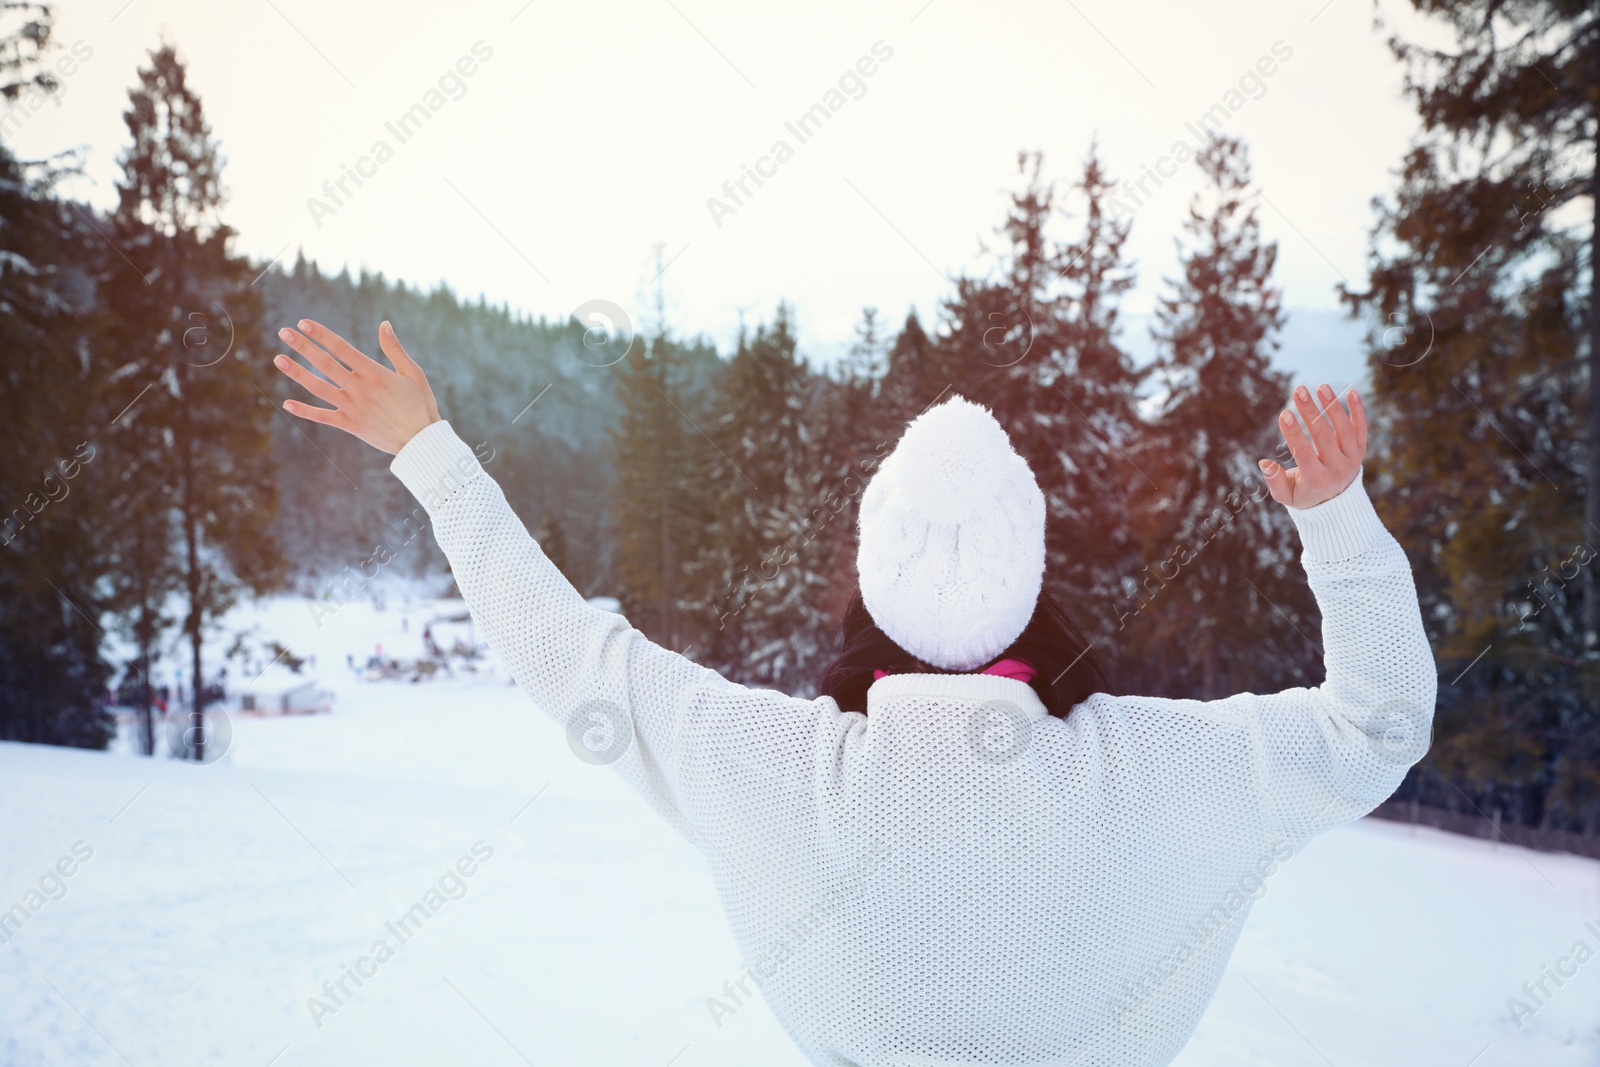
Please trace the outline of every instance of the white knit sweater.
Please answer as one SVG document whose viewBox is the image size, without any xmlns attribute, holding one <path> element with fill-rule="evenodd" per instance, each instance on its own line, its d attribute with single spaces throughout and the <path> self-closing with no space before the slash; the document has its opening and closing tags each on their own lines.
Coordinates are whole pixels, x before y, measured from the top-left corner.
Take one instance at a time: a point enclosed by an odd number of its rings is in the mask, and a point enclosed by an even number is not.
<svg viewBox="0 0 1600 1067">
<path fill-rule="evenodd" d="M 1028 684 L 995 675 L 890 675 L 869 689 L 870 715 L 841 711 L 831 698 L 801 699 L 736 684 L 649 640 L 619 615 L 589 605 L 546 558 L 466 444 L 442 421 L 416 435 L 390 467 L 426 508 L 466 601 L 489 643 L 537 705 L 579 736 L 705 854 L 747 971 L 707 1003 L 716 1018 L 758 993 L 811 1062 L 829 1067 L 988 1064 L 1097 1066 L 1166 1064 L 1184 1046 L 1213 994 L 1251 905 L 1278 864 L 1321 830 L 1364 815 L 1390 794 L 1427 746 L 1437 682 L 1407 559 L 1373 511 L 1360 477 L 1333 501 L 1291 513 L 1304 543 L 1302 561 L 1322 612 L 1326 679 L 1322 686 L 1209 701 L 1093 695 L 1063 720 L 1049 716 Z"/>
</svg>

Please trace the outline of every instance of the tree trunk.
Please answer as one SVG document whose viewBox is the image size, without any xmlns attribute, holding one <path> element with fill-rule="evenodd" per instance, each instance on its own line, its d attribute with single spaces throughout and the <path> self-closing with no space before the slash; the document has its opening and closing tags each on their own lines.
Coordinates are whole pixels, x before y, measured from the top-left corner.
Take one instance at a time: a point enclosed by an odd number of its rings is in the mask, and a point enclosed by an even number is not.
<svg viewBox="0 0 1600 1067">
<path fill-rule="evenodd" d="M 152 708 L 153 696 L 149 675 L 150 664 L 149 643 L 148 638 L 141 638 L 138 659 L 142 679 L 138 689 L 140 695 L 138 709 L 142 732 L 140 742 L 144 755 L 148 757 L 153 756 L 154 749 L 153 718 Z"/>
<path fill-rule="evenodd" d="M 182 391 L 181 454 L 181 496 L 186 554 L 186 584 L 189 601 L 189 611 L 186 625 L 191 646 L 193 700 L 190 717 L 190 732 L 193 739 L 194 757 L 197 762 L 204 762 L 205 733 L 204 728 L 204 686 L 202 668 L 201 572 L 198 557 L 198 522 L 193 495 L 193 436 L 187 403 L 190 392 L 185 387 Z M 187 363 L 180 375 L 186 387 L 189 374 Z"/>
<path fill-rule="evenodd" d="M 667 647 L 676 650 L 681 649 L 676 624 L 676 613 L 674 609 L 674 592 L 672 578 L 672 554 L 670 523 L 670 505 L 664 491 L 660 503 L 660 594 L 662 633 L 664 634 Z"/>
<path fill-rule="evenodd" d="M 1202 700 L 1217 700 L 1221 695 L 1218 691 L 1219 686 L 1217 657 L 1215 645 L 1215 631 L 1208 628 L 1203 645 L 1203 659 Z"/>
<path fill-rule="evenodd" d="M 1588 529 L 1584 531 L 1583 543 L 1588 543 L 1591 535 L 1600 534 L 1600 283 L 1600 266 L 1596 265 L 1594 254 L 1600 251 L 1600 163 L 1591 168 L 1591 196 L 1595 209 L 1591 240 L 1591 264 L 1588 441 L 1586 491 L 1586 517 Z M 1591 561 L 1591 565 L 1584 568 L 1584 640 L 1583 653 L 1585 657 L 1600 657 L 1600 577 L 1595 574 L 1600 565 Z M 1596 107 L 1596 121 L 1600 124 L 1600 106 Z"/>
<path fill-rule="evenodd" d="M 200 624 L 198 598 L 199 573 L 192 517 L 186 517 L 186 530 L 189 562 L 188 587 L 191 604 L 189 622 L 192 662 L 192 679 L 193 701 L 190 720 L 196 761 L 203 762 L 205 739 L 203 723 L 204 699 L 203 678 L 201 666 L 202 656 L 202 640 Z"/>
</svg>

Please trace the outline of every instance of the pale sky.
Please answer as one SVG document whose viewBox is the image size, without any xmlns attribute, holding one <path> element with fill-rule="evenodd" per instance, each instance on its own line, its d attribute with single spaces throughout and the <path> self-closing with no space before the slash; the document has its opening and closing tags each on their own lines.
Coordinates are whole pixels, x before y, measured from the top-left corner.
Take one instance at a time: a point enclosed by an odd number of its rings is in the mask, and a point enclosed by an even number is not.
<svg viewBox="0 0 1600 1067">
<path fill-rule="evenodd" d="M 329 3 L 295 0 L 77 0 L 58 11 L 58 53 L 93 51 L 66 82 L 64 98 L 27 119 L 10 144 L 24 158 L 86 145 L 88 175 L 66 189 L 101 206 L 111 205 L 128 86 L 164 31 L 180 49 L 226 158 L 227 220 L 240 233 L 238 250 L 291 263 L 298 247 L 327 268 L 366 266 L 426 287 L 444 279 L 460 294 L 562 319 L 585 301 L 609 299 L 643 316 L 658 242 L 671 264 L 663 276 L 675 332 L 708 334 L 726 350 L 743 310 L 752 324 L 785 298 L 796 306 L 803 349 L 826 354 L 847 341 L 866 303 L 895 325 L 912 305 L 930 322 L 954 272 L 985 270 L 1021 149 L 1044 151 L 1046 174 L 1069 184 L 1094 137 L 1114 178 L 1135 179 L 1189 135 L 1185 125 L 1216 104 L 1233 105 L 1225 128 L 1249 141 L 1267 235 L 1281 244 L 1278 276 L 1289 308 L 1333 309 L 1335 282 L 1363 283 L 1371 197 L 1387 193 L 1415 122 L 1368 0 L 1167 4 L 1105 0 L 761 4 L 668 0 Z M 1130 250 L 1141 276 L 1126 308 L 1144 312 L 1177 264 L 1173 241 L 1199 172 L 1187 163 L 1138 210 Z M 758 164 L 768 174 L 732 212 L 715 217 L 706 202 Z M 803 143 L 787 126 L 817 103 L 837 109 Z M 322 187 L 358 165 L 368 176 L 335 206 Z M 389 127 L 416 104 L 435 108 L 403 142 Z M 1390 0 L 1385 15 L 1414 23 Z M 381 139 L 392 154 L 366 160 Z M 313 196 L 335 209 L 315 214 Z"/>
</svg>

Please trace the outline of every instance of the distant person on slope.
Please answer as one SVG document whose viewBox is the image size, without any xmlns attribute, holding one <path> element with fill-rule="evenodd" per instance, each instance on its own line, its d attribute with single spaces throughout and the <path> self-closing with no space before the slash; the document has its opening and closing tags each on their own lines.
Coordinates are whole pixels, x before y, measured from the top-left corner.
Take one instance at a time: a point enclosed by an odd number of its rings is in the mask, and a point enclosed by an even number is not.
<svg viewBox="0 0 1600 1067">
<path fill-rule="evenodd" d="M 1391 794 L 1428 745 L 1437 681 L 1406 556 L 1378 519 L 1361 481 L 1368 418 L 1353 390 L 1346 408 L 1326 385 L 1320 407 L 1303 388 L 1294 401 L 1311 434 L 1286 410 L 1279 424 L 1297 466 L 1260 463 L 1273 499 L 1287 506 L 1303 542 L 1302 562 L 1322 613 L 1326 680 L 1321 686 L 1211 701 L 1113 696 L 1095 690 L 1093 654 L 1059 608 L 1043 596 L 1045 502 L 1032 473 L 988 410 L 957 397 L 918 416 L 874 474 L 860 501 L 858 590 L 845 621 L 842 651 L 810 701 L 739 685 L 649 640 L 618 614 L 589 605 L 547 559 L 468 447 L 441 418 L 426 378 L 385 322 L 378 339 L 393 371 L 315 322 L 281 335 L 325 380 L 283 354 L 276 365 L 329 408 L 287 401 L 289 413 L 344 430 L 395 457 L 390 468 L 425 507 L 463 595 L 494 650 L 538 706 L 576 734 L 604 726 L 611 765 L 706 856 L 747 970 L 707 1004 L 718 1021 L 758 991 L 808 1059 L 830 1067 L 930 1067 L 960 1064 L 1165 1065 L 1182 1049 L 1211 999 L 1262 880 L 1317 833 L 1365 814 Z"/>
</svg>

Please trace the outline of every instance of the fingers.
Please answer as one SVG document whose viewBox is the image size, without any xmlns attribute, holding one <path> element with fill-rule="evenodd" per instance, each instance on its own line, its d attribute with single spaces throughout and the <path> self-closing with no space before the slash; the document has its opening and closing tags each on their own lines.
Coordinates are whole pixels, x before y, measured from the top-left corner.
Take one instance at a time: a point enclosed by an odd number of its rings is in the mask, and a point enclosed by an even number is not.
<svg viewBox="0 0 1600 1067">
<path fill-rule="evenodd" d="M 309 339 L 293 330 L 286 328 L 279 330 L 280 339 L 297 353 L 303 357 L 333 382 L 341 383 L 352 377 L 352 370 Z"/>
<path fill-rule="evenodd" d="M 303 319 L 298 324 L 300 330 L 349 367 L 352 373 L 361 373 L 384 368 L 352 345 L 340 335 L 313 320 Z"/>
<path fill-rule="evenodd" d="M 1356 455 L 1356 437 L 1353 424 L 1350 417 L 1330 386 L 1325 383 L 1320 388 L 1319 393 L 1324 407 L 1325 417 L 1334 430 L 1339 453 L 1345 457 L 1352 458 Z"/>
<path fill-rule="evenodd" d="M 289 378 L 317 398 L 337 406 L 343 395 L 343 390 L 324 379 L 318 377 L 292 359 L 282 354 L 274 358 L 274 365 Z"/>
<path fill-rule="evenodd" d="M 290 414 L 307 420 L 342 429 L 346 428 L 344 416 L 335 409 L 314 407 L 294 400 L 285 400 L 283 407 Z"/>
<path fill-rule="evenodd" d="M 1257 461 L 1269 486 L 1269 491 L 1274 500 L 1287 505 L 1291 503 L 1293 498 L 1293 486 L 1288 471 L 1270 458 Z"/>
<path fill-rule="evenodd" d="M 399 340 L 391 324 L 386 320 L 381 324 L 379 333 L 380 349 L 387 355 L 397 372 L 408 378 L 418 381 L 425 381 L 425 375 L 421 368 L 408 354 Z"/>
<path fill-rule="evenodd" d="M 1306 435 L 1292 412 L 1285 410 L 1280 414 L 1279 423 L 1282 434 L 1298 467 L 1304 468 L 1317 461 L 1316 451 L 1311 441 Z"/>
<path fill-rule="evenodd" d="M 1304 385 L 1294 390 L 1294 403 L 1310 432 L 1311 439 L 1315 444 L 1318 456 L 1330 456 L 1338 453 L 1338 443 L 1337 436 L 1331 424 L 1317 405 L 1310 392 Z M 1307 462 L 1296 453 L 1297 464 L 1304 467 Z"/>
<path fill-rule="evenodd" d="M 1368 438 L 1367 433 L 1368 427 L 1366 410 L 1363 402 L 1355 390 L 1351 389 L 1349 393 L 1349 403 L 1352 421 L 1356 438 L 1357 449 L 1355 455 L 1358 460 L 1363 459 L 1366 451 Z"/>
</svg>

